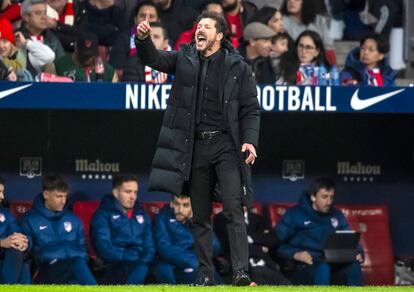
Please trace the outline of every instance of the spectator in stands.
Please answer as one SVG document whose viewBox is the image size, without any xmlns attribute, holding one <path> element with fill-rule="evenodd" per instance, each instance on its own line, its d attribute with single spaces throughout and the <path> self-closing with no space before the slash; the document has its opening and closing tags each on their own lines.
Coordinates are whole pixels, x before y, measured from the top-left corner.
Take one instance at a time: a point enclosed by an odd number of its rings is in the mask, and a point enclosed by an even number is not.
<svg viewBox="0 0 414 292">
<path fill-rule="evenodd" d="M 382 35 L 371 33 L 362 39 L 360 43 L 360 47 L 353 49 L 347 57 L 344 70 L 340 74 L 341 85 L 383 86 L 391 86 L 395 85 L 395 80 L 397 76 L 398 72 L 393 70 L 389 65 L 386 56 L 389 50 L 389 41 Z"/>
<path fill-rule="evenodd" d="M 257 8 L 253 3 L 240 0 L 221 0 L 226 16 L 230 30 L 231 35 L 232 35 L 240 41 L 242 40 L 244 27 L 250 22 L 251 18 L 256 14 Z"/>
<path fill-rule="evenodd" d="M 275 78 L 270 58 L 271 46 L 271 39 L 277 34 L 273 30 L 264 24 L 259 22 L 252 22 L 245 27 L 244 34 L 244 40 L 239 49 L 241 54 L 245 57 L 247 62 L 251 65 L 254 76 L 258 83 L 275 83 Z"/>
<path fill-rule="evenodd" d="M 244 208 L 244 217 L 247 228 L 247 232 L 249 247 L 249 271 L 253 281 L 260 285 L 291 285 L 291 282 L 280 273 L 278 266 L 271 257 L 270 252 L 272 249 L 277 247 L 279 243 L 276 234 L 272 232 L 269 224 L 266 224 L 262 216 L 255 213 Z M 214 229 L 224 250 L 225 255 L 230 259 L 230 254 L 228 234 L 226 227 L 226 219 L 222 212 L 214 216 Z"/>
<path fill-rule="evenodd" d="M 313 181 L 309 191 L 301 197 L 297 206 L 287 210 L 279 222 L 276 227 L 276 233 L 281 243 L 278 253 L 281 257 L 295 261 L 296 266 L 292 281 L 297 284 L 326 285 L 330 285 L 335 277 L 339 275 L 345 276 L 345 285 L 359 286 L 362 285 L 362 274 L 360 265 L 363 261 L 362 250 L 357 255 L 354 262 L 339 264 L 331 264 L 321 260 L 323 257 L 323 245 L 328 235 L 338 230 L 350 230 L 350 226 L 342 212 L 333 206 L 335 191 L 335 185 L 330 179 L 324 178 L 318 178 Z"/>
<path fill-rule="evenodd" d="M 118 43 L 116 42 L 122 42 L 123 39 L 127 38 L 128 32 L 128 24 L 126 16 L 122 9 L 114 4 L 114 0 L 85 0 L 80 3 L 80 11 L 85 10 L 86 12 L 86 30 L 92 32 L 98 37 L 100 54 L 104 61 L 108 61 L 110 49 Z"/>
<path fill-rule="evenodd" d="M 28 238 L 23 234 L 15 219 L 8 208 L 4 207 L 5 197 L 5 180 L 0 176 L 0 284 L 29 284 L 31 280 L 30 276 L 29 265 L 23 261 L 24 256 L 23 252 L 28 248 Z"/>
<path fill-rule="evenodd" d="M 24 64 L 24 57 L 21 50 L 18 49 L 15 45 L 15 38 L 13 32 L 12 24 L 6 19 L 0 19 L 0 58 L 2 62 L 7 67 L 7 72 L 12 71 L 14 74 L 19 73 L 23 76 Z M 23 79 L 25 78 L 21 78 L 22 81 L 27 81 Z"/>
<path fill-rule="evenodd" d="M 98 47 L 98 39 L 96 35 L 90 32 L 85 31 L 78 34 L 75 46 L 75 51 L 72 53 L 68 53 L 62 57 L 56 60 L 54 64 L 55 70 L 53 73 L 59 76 L 65 76 L 70 78 L 75 81 L 92 82 L 98 81 L 113 82 L 117 82 L 118 78 L 112 66 L 103 61 L 99 56 Z"/>
<path fill-rule="evenodd" d="M 131 175 L 118 175 L 113 178 L 112 185 L 112 193 L 103 197 L 99 207 L 92 218 L 90 227 L 92 243 L 99 257 L 101 257 L 107 265 L 105 278 L 109 283 L 116 284 L 143 284 L 148 271 L 149 265 L 153 260 L 155 252 L 152 230 L 151 220 L 145 211 L 137 204 L 138 182 L 137 178 Z"/>
<path fill-rule="evenodd" d="M 73 52 L 75 49 L 76 36 L 80 31 L 85 30 L 86 32 L 86 10 L 78 9 L 79 7 L 78 0 L 46 0 L 47 4 L 57 12 L 57 19 L 54 20 L 50 19 L 48 21 L 48 28 L 52 30 L 56 36 L 60 41 L 63 47 L 66 52 Z"/>
<path fill-rule="evenodd" d="M 0 18 L 3 18 L 8 20 L 13 23 L 19 21 L 21 17 L 20 16 L 20 3 L 16 3 L 16 1 L 8 0 L 0 0 Z"/>
<path fill-rule="evenodd" d="M 284 26 L 286 30 L 295 41 L 301 33 L 306 30 L 312 30 L 320 34 L 330 63 L 335 65 L 336 61 L 335 53 L 333 49 L 333 41 L 330 36 L 328 23 L 325 16 L 326 12 L 326 7 L 323 0 L 285 0 L 281 10 L 284 17 Z"/>
<path fill-rule="evenodd" d="M 352 11 L 357 13 L 353 13 L 354 17 L 350 17 L 345 25 L 352 27 L 354 31 L 349 35 L 355 39 L 359 39 L 366 35 L 368 29 L 382 35 L 388 39 L 392 28 L 402 26 L 403 13 L 402 0 L 348 0 L 343 3 Z M 365 30 L 362 29 L 356 30 L 358 28 L 365 28 L 361 25 L 366 25 Z M 359 26 L 356 26 L 355 22 L 359 22 Z"/>
<path fill-rule="evenodd" d="M 174 195 L 169 205 L 165 206 L 156 217 L 154 225 L 154 238 L 159 258 L 156 262 L 154 271 L 157 282 L 171 284 L 192 284 L 196 283 L 199 263 L 195 252 L 193 235 L 191 229 L 191 222 L 192 214 L 191 201 L 190 197 L 182 195 Z M 213 254 L 218 254 L 221 250 L 217 240 L 213 240 Z"/>
<path fill-rule="evenodd" d="M 268 26 L 272 29 L 277 33 L 280 33 L 285 31 L 282 13 L 277 8 L 269 7 L 266 6 L 257 11 L 257 13 L 252 17 L 251 22 L 260 22 Z"/>
<path fill-rule="evenodd" d="M 29 251 L 35 260 L 38 266 L 38 274 L 34 280 L 35 283 L 46 284 L 71 284 L 94 285 L 96 282 L 87 264 L 87 256 L 84 232 L 81 220 L 77 216 L 67 209 L 67 202 L 69 187 L 65 180 L 60 175 L 45 175 L 42 181 L 42 193 L 35 197 L 32 209 L 25 214 L 21 222 L 22 231 L 27 237 L 29 241 Z"/>
<path fill-rule="evenodd" d="M 277 76 L 278 83 L 283 84 L 312 85 L 318 85 L 318 78 L 315 78 L 315 71 L 319 69 L 319 67 L 324 66 L 326 70 L 330 70 L 330 65 L 325 56 L 325 49 L 321 38 L 317 32 L 309 30 L 301 33 L 295 44 L 296 51 L 287 51 L 280 59 L 279 68 L 280 76 Z"/>
<path fill-rule="evenodd" d="M 161 20 L 167 29 L 170 42 L 171 46 L 173 47 L 181 33 L 188 30 L 192 28 L 197 16 L 197 11 L 183 5 L 182 0 L 152 0 L 158 7 L 161 12 Z"/>
<path fill-rule="evenodd" d="M 288 33 L 284 32 L 280 32 L 272 38 L 271 43 L 272 41 L 270 56 L 271 60 L 271 64 L 274 72 L 275 73 L 276 83 L 283 83 L 283 77 L 280 81 L 279 78 L 281 77 L 280 66 L 280 60 L 284 54 L 291 54 L 295 49 L 295 45 L 293 40 Z"/>
<path fill-rule="evenodd" d="M 150 84 L 155 83 L 164 83 L 172 81 L 172 76 L 163 72 L 160 72 L 144 64 L 141 59 L 138 52 L 136 52 L 135 48 L 135 44 L 131 43 L 131 47 L 133 44 L 134 48 L 131 48 L 129 57 L 123 73 L 122 81 L 142 82 Z M 167 30 L 161 22 L 151 22 L 152 31 L 151 34 L 151 39 L 156 49 L 166 51 L 170 51 L 171 49 L 168 43 L 168 39 Z M 136 34 L 136 30 L 134 36 L 134 38 Z"/>
<path fill-rule="evenodd" d="M 26 68 L 32 75 L 34 77 L 38 75 L 42 72 L 51 70 L 50 67 L 55 59 L 64 55 L 64 50 L 58 38 L 54 35 L 52 31 L 47 28 L 47 5 L 45 0 L 24 0 L 21 6 L 21 13 L 23 22 L 16 37 L 16 44 L 23 52 Z"/>
<path fill-rule="evenodd" d="M 144 0 L 139 3 L 132 14 L 134 19 L 134 23 L 130 29 L 129 34 L 120 34 L 118 39 L 112 48 L 109 55 L 109 64 L 115 68 L 118 78 L 123 81 L 144 82 L 145 78 L 144 71 L 144 66 L 136 56 L 136 52 L 134 39 L 136 35 L 137 25 L 147 17 L 148 17 L 151 22 L 156 22 L 160 21 L 160 13 L 157 6 L 150 0 Z"/>
</svg>

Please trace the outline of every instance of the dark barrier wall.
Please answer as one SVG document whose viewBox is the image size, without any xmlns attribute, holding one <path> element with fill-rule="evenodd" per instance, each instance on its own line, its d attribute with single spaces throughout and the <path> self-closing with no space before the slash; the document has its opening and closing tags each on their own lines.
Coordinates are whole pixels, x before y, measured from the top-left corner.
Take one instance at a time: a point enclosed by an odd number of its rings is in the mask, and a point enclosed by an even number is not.
<svg viewBox="0 0 414 292">
<path fill-rule="evenodd" d="M 333 176 L 337 183 L 337 202 L 361 204 L 387 204 L 390 210 L 391 228 L 396 256 L 414 256 L 414 238 L 411 225 L 414 221 L 414 165 L 413 161 L 414 141 L 414 116 L 410 114 L 290 113 L 264 112 L 262 118 L 259 158 L 254 167 L 254 177 L 256 200 L 263 202 L 295 202 L 313 177 L 321 175 Z M 6 194 L 10 200 L 31 200 L 40 190 L 40 175 L 49 172 L 60 172 L 67 176 L 71 184 L 72 200 L 97 200 L 105 193 L 110 192 L 110 176 L 118 172 L 132 172 L 137 174 L 141 181 L 140 200 L 168 200 L 167 194 L 148 193 L 146 189 L 148 175 L 162 118 L 162 112 L 155 111 L 41 110 L 16 110 L 2 109 L 0 113 L 0 173 L 7 178 Z"/>
<path fill-rule="evenodd" d="M 411 225 L 414 221 L 414 132 L 414 88 L 336 87 L 307 87 L 266 85 L 258 87 L 258 98 L 262 108 L 261 138 L 258 151 L 259 159 L 253 169 L 256 200 L 262 202 L 296 202 L 313 177 L 323 175 L 332 176 L 337 182 L 337 202 L 360 204 L 387 204 L 390 210 L 391 228 L 396 256 L 414 256 L 414 236 Z M 172 85 L 76 83 L 57 84 L 47 83 L 22 83 L 0 82 L 0 174 L 7 178 L 6 193 L 10 200 L 31 200 L 40 190 L 42 174 L 49 172 L 63 173 L 71 184 L 71 200 L 94 200 L 111 191 L 110 177 L 119 172 L 132 172 L 137 174 L 140 180 L 140 199 L 144 201 L 168 200 L 169 196 L 165 194 L 147 192 L 147 179 L 164 108 Z"/>
</svg>

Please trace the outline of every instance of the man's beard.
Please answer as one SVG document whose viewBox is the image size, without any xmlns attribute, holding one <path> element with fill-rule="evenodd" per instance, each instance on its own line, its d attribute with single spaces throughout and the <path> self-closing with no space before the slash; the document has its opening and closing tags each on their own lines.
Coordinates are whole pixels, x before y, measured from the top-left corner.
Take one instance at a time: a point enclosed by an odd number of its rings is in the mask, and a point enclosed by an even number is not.
<svg viewBox="0 0 414 292">
<path fill-rule="evenodd" d="M 224 12 L 227 13 L 232 11 L 236 8 L 238 4 L 238 0 L 237 0 L 232 4 L 230 4 L 224 7 L 223 8 Z"/>
<path fill-rule="evenodd" d="M 200 52 L 202 55 L 206 55 L 207 51 L 212 48 L 215 42 L 211 40 L 207 40 L 206 42 L 207 42 L 206 48 L 202 50 L 200 50 Z"/>
</svg>

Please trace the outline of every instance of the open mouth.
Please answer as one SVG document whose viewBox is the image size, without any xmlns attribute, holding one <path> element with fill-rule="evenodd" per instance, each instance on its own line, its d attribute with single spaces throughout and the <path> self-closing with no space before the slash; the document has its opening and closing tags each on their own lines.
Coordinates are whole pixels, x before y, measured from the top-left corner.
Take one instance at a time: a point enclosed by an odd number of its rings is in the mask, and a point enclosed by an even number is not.
<svg viewBox="0 0 414 292">
<path fill-rule="evenodd" d="M 201 34 L 200 34 L 196 37 L 196 41 L 198 46 L 202 46 L 206 43 L 207 39 L 206 36 L 205 36 Z"/>
</svg>

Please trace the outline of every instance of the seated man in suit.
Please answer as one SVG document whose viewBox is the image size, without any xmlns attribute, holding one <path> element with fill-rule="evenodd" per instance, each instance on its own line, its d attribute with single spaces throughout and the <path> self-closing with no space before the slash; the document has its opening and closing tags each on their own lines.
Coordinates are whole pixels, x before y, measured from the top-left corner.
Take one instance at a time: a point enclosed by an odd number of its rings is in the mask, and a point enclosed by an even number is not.
<svg viewBox="0 0 414 292">
<path fill-rule="evenodd" d="M 293 282 L 299 284 L 324 285 L 330 285 L 332 279 L 345 278 L 345 284 L 352 286 L 362 286 L 362 275 L 360 265 L 363 261 L 362 248 L 353 262 L 337 264 L 328 263 L 322 260 L 324 253 L 324 243 L 328 235 L 340 230 L 349 230 L 350 226 L 342 212 L 333 206 L 335 191 L 335 185 L 330 179 L 324 178 L 319 178 L 314 180 L 308 193 L 304 194 L 301 198 L 297 206 L 288 209 L 277 225 L 276 228 L 276 233 L 281 243 L 277 253 L 283 258 L 295 260 L 297 264 L 295 272 L 293 276 Z"/>
<path fill-rule="evenodd" d="M 155 250 L 153 239 L 151 220 L 145 211 L 141 208 L 137 202 L 138 182 L 137 178 L 131 175 L 118 175 L 113 178 L 112 185 L 112 193 L 103 197 L 99 207 L 93 216 L 90 227 L 92 243 L 98 255 L 108 264 L 106 280 L 112 284 L 143 284 L 147 274 L 150 264 L 154 258 Z"/>
</svg>

